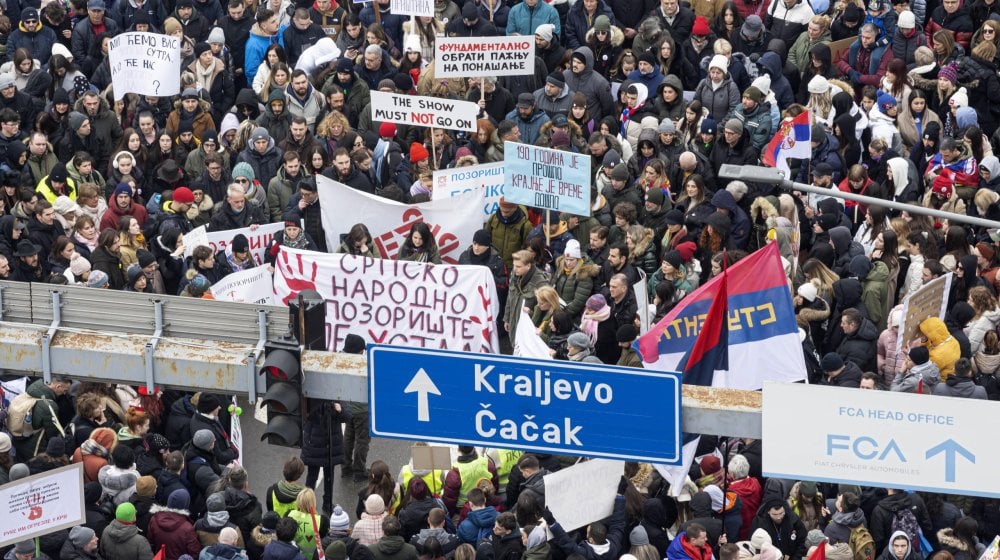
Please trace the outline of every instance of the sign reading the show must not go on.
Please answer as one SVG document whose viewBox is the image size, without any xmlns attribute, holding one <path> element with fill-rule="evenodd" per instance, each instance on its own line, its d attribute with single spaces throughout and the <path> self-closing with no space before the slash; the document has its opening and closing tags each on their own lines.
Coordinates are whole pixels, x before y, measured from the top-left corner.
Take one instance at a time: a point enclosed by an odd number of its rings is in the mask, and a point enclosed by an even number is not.
<svg viewBox="0 0 1000 560">
<path fill-rule="evenodd" d="M 1000 427 L 1000 404 L 992 401 L 787 383 L 766 382 L 763 389 L 762 428 L 764 476 L 975 496 L 1000 497 L 1000 484 L 996 477 L 996 466 L 1000 460 L 1000 451 L 995 442 L 995 435 Z"/>
<path fill-rule="evenodd" d="M 403 95 L 378 91 L 371 91 L 372 121 L 377 122 L 388 122 L 425 127 L 433 127 L 454 130 L 474 132 L 477 130 L 477 118 L 480 106 L 472 102 L 425 96 Z"/>
<path fill-rule="evenodd" d="M 506 141 L 504 147 L 505 189 L 505 201 L 557 212 L 565 212 L 580 216 L 591 215 L 590 191 L 591 187 L 590 156 Z"/>
</svg>

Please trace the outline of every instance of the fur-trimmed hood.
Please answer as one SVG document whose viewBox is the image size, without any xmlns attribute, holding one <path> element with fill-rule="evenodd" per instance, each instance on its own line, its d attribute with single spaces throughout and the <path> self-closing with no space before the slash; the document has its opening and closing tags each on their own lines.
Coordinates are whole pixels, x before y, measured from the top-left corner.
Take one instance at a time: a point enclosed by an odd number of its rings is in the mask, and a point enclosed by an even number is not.
<svg viewBox="0 0 1000 560">
<path fill-rule="evenodd" d="M 211 103 L 203 98 L 199 97 L 198 101 L 200 110 L 205 113 L 211 114 L 212 108 Z M 183 111 L 182 100 L 179 99 L 175 101 L 173 105 L 174 109 L 179 111 Z"/>
<path fill-rule="evenodd" d="M 967 543 L 954 535 L 954 532 L 952 528 L 945 528 L 938 531 L 937 535 L 940 545 L 951 547 L 963 552 L 970 552 Z"/>
<path fill-rule="evenodd" d="M 576 266 L 566 275 L 571 276 L 576 276 L 584 279 L 597 277 L 601 270 L 600 266 L 585 258 L 578 259 Z M 560 256 L 555 259 L 556 270 L 559 271 L 563 270 L 564 257 Z"/>
<path fill-rule="evenodd" d="M 625 37 L 622 29 L 615 25 L 611 25 L 611 35 L 610 42 L 613 47 L 620 47 L 624 42 Z M 585 42 L 590 43 L 595 32 L 592 26 L 585 34 Z"/>
<path fill-rule="evenodd" d="M 766 220 L 778 217 L 779 213 L 778 209 L 779 205 L 777 198 L 773 197 L 757 197 L 751 205 L 751 218 L 755 223 L 759 217 Z"/>
<path fill-rule="evenodd" d="M 190 518 L 190 514 L 189 510 L 183 509 L 179 509 L 171 508 L 158 504 L 153 504 L 149 511 L 150 515 L 162 512 L 167 512 L 174 513 Z"/>
</svg>

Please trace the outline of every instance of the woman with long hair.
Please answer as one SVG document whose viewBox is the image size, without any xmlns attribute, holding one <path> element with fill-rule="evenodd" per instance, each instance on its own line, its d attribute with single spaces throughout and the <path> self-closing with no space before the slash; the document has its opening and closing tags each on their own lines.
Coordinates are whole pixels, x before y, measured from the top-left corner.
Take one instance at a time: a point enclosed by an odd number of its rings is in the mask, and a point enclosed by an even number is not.
<svg viewBox="0 0 1000 560">
<path fill-rule="evenodd" d="M 55 91 L 61 89 L 72 95 L 74 91 L 74 83 L 77 77 L 85 77 L 75 64 L 63 55 L 54 53 L 49 61 L 48 72 L 52 78 L 49 93 L 49 99 L 54 99 Z"/>
<path fill-rule="evenodd" d="M 809 93 L 809 97 L 807 107 L 810 111 L 814 123 L 819 123 L 828 128 L 832 126 L 834 115 L 832 104 L 832 88 L 825 77 L 817 75 L 812 78 L 809 83 L 807 88 Z"/>
<path fill-rule="evenodd" d="M 865 256 L 871 256 L 876 244 L 876 238 L 884 231 L 888 228 L 887 209 L 879 206 L 868 206 L 863 222 L 858 229 L 853 239 L 860 243 L 865 251 Z"/>
<path fill-rule="evenodd" d="M 814 258 L 810 258 L 802 265 L 801 270 L 806 281 L 816 281 L 819 296 L 832 305 L 834 298 L 834 294 L 833 285 L 841 279 L 837 274 L 819 260 Z"/>
<path fill-rule="evenodd" d="M 552 327 L 551 322 L 554 314 L 561 310 L 563 306 L 558 293 L 552 286 L 544 285 L 535 289 L 535 296 L 537 303 L 531 318 L 534 325 L 536 334 L 547 342 L 552 333 Z"/>
<path fill-rule="evenodd" d="M 624 49 L 615 62 L 610 72 L 610 81 L 622 83 L 627 78 L 628 74 L 635 70 L 638 65 L 638 56 L 630 49 Z"/>
<path fill-rule="evenodd" d="M 51 253 L 48 257 L 48 268 L 51 274 L 62 274 L 70 268 L 73 259 L 79 257 L 71 240 L 66 235 L 61 235 L 52 243 Z"/>
<path fill-rule="evenodd" d="M 269 81 L 272 68 L 279 63 L 285 64 L 286 72 L 288 60 L 287 56 L 283 47 L 276 43 L 272 43 L 267 48 L 263 59 L 258 68 L 252 84 L 253 90 L 260 98 L 266 102 L 267 98 L 265 91 L 265 86 Z"/>
<path fill-rule="evenodd" d="M 944 255 L 938 260 L 948 273 L 954 271 L 959 261 L 964 257 L 972 254 L 968 241 L 968 234 L 964 227 L 956 225 L 950 225 L 945 235 L 944 244 Z"/>
<path fill-rule="evenodd" d="M 835 137 L 838 141 L 839 145 L 837 151 L 845 165 L 849 168 L 861 162 L 862 150 L 856 134 L 856 120 L 851 114 L 838 114 L 834 119 L 832 129 Z"/>
<path fill-rule="evenodd" d="M 477 131 L 472 136 L 467 144 L 473 155 L 481 162 L 487 162 L 487 153 L 491 146 L 494 133 L 496 129 L 490 119 L 486 118 L 477 119 Z M 586 100 L 584 97 L 584 110 L 586 110 Z M 572 111 L 570 117 L 572 120 Z"/>
<path fill-rule="evenodd" d="M 266 104 L 269 104 L 269 98 L 272 92 L 276 90 L 283 91 L 289 83 L 291 78 L 291 69 L 285 62 L 277 62 L 271 67 L 266 80 L 262 86 L 260 94 L 260 100 Z"/>
<path fill-rule="evenodd" d="M 931 47 L 935 54 L 935 60 L 939 68 L 943 67 L 957 61 L 959 57 L 964 56 L 965 54 L 963 47 L 957 44 L 951 31 L 946 29 L 940 29 L 932 35 L 932 43 Z"/>
<path fill-rule="evenodd" d="M 385 513 L 390 514 L 396 510 L 400 497 L 400 491 L 391 474 L 388 466 L 383 460 L 376 460 L 371 463 L 367 477 L 367 485 L 358 492 L 359 500 L 356 509 L 356 516 L 360 518 L 365 506 L 365 500 L 375 493 L 381 497 L 385 506 Z"/>
<path fill-rule="evenodd" d="M 741 29 L 744 19 L 733 1 L 726 1 L 711 23 L 711 28 L 717 37 L 729 39 L 734 33 Z"/>
<path fill-rule="evenodd" d="M 341 146 L 346 147 L 349 151 L 353 149 L 353 146 L 344 145 L 342 141 L 347 133 L 352 131 L 347 118 L 339 110 L 331 110 L 316 127 L 316 138 L 324 144 L 326 153 L 333 153 Z"/>
<path fill-rule="evenodd" d="M 336 252 L 340 253 L 373 258 L 384 258 L 379 249 L 374 243 L 373 238 L 366 225 L 362 223 L 357 223 L 351 227 L 348 233 L 343 236 L 342 241 Z"/>
<path fill-rule="evenodd" d="M 688 146 L 695 141 L 700 133 L 701 123 L 706 114 L 700 101 L 695 99 L 688 103 L 684 112 L 684 116 L 677 127 L 678 132 L 681 137 L 681 142 L 683 146 Z"/>
<path fill-rule="evenodd" d="M 704 179 L 701 175 L 696 173 L 688 176 L 684 181 L 683 188 L 675 206 L 683 209 L 685 213 L 685 222 L 690 228 L 692 224 L 697 224 L 696 229 L 690 232 L 694 235 L 700 229 L 700 225 L 704 223 L 706 219 L 714 210 L 707 197 L 707 191 Z"/>
<path fill-rule="evenodd" d="M 988 287 L 982 286 L 977 286 L 968 291 L 968 302 L 976 313 L 966 330 L 969 339 L 971 350 L 974 355 L 981 349 L 986 332 L 995 332 L 1000 322 L 1000 311 L 997 299 Z"/>
<path fill-rule="evenodd" d="M 871 257 L 873 262 L 878 261 L 883 262 L 889 270 L 886 295 L 887 299 L 885 309 L 891 309 L 897 301 L 897 292 L 900 281 L 905 273 L 901 266 L 909 262 L 902 263 L 899 258 L 898 237 L 891 227 L 886 227 L 875 239 L 874 247 Z"/>
<path fill-rule="evenodd" d="M 436 264 L 441 264 L 441 260 L 436 241 L 429 227 L 426 223 L 421 221 L 413 224 L 397 255 L 397 260 L 424 262 L 428 262 Z"/>
<path fill-rule="evenodd" d="M 132 264 L 138 264 L 137 252 L 140 250 L 146 250 L 147 246 L 138 221 L 133 216 L 127 215 L 120 218 L 118 224 L 118 231 L 120 246 L 120 256 L 122 265 L 125 269 Z"/>
<path fill-rule="evenodd" d="M 305 155 L 306 160 L 301 163 L 308 169 L 310 174 L 315 176 L 320 174 L 324 171 L 329 168 L 329 163 L 326 152 L 319 145 L 314 145 Z"/>
<path fill-rule="evenodd" d="M 907 109 L 900 112 L 897 118 L 897 126 L 906 151 L 905 157 L 910 154 L 916 145 L 920 143 L 927 125 L 932 122 L 936 122 L 940 126 L 941 122 L 936 113 L 928 109 L 928 95 L 920 89 L 913 89 L 908 96 L 906 102 L 899 105 Z"/>
<path fill-rule="evenodd" d="M 886 73 L 883 77 L 880 85 L 881 89 L 894 97 L 900 110 L 900 114 L 908 111 L 910 95 L 913 90 L 913 85 L 908 73 L 905 61 L 897 58 L 890 61 Z"/>
</svg>

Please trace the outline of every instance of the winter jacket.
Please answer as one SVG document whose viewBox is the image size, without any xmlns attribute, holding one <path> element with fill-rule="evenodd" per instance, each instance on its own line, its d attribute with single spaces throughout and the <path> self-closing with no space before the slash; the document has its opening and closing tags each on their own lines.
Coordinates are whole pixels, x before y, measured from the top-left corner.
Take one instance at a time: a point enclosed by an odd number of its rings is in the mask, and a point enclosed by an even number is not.
<svg viewBox="0 0 1000 560">
<path fill-rule="evenodd" d="M 992 309 L 984 312 L 964 329 L 969 338 L 971 354 L 975 354 L 980 351 L 984 337 L 986 333 L 996 329 L 1000 323 L 1000 309 Z"/>
<path fill-rule="evenodd" d="M 486 221 L 485 228 L 490 233 L 493 244 L 499 251 L 504 261 L 507 270 L 512 270 L 512 255 L 522 247 L 533 227 L 523 208 L 519 206 L 509 217 L 505 219 L 498 208 Z"/>
<path fill-rule="evenodd" d="M 898 512 L 904 509 L 911 509 L 921 529 L 925 536 L 932 534 L 931 520 L 923 501 L 919 495 L 898 491 L 880 500 L 873 510 L 868 527 L 877 549 L 884 549 L 889 543 L 893 519 Z"/>
<path fill-rule="evenodd" d="M 264 548 L 263 560 L 307 560 L 296 544 L 282 541 L 275 539 L 266 545 Z"/>
<path fill-rule="evenodd" d="M 146 538 L 139 534 L 138 528 L 133 524 L 126 524 L 116 519 L 109 524 L 100 537 L 99 550 L 104 560 L 152 560 L 153 552 Z"/>
<path fill-rule="evenodd" d="M 735 108 L 740 101 L 741 95 L 737 86 L 729 77 L 723 79 L 719 87 L 713 89 L 712 85 L 708 78 L 702 80 L 697 86 L 694 93 L 694 98 L 700 101 L 702 105 L 717 122 L 724 122 L 725 117 Z"/>
<path fill-rule="evenodd" d="M 766 73 L 771 79 L 771 90 L 777 103 L 777 108 L 782 110 L 792 104 L 795 99 L 794 90 L 786 77 L 784 73 L 784 64 L 783 57 L 777 53 L 772 51 L 768 51 L 762 55 L 758 62 L 761 73 Z M 720 129 L 724 124 L 720 122 Z"/>
<path fill-rule="evenodd" d="M 933 44 L 932 38 L 935 33 L 943 28 L 952 32 L 956 42 L 968 51 L 974 30 L 968 4 L 963 4 L 954 13 L 950 14 L 945 11 L 943 6 L 937 6 L 925 24 L 925 32 L 928 46 Z"/>
<path fill-rule="evenodd" d="M 152 515 L 146 535 L 152 548 L 159 551 L 162 544 L 166 546 L 165 552 L 167 560 L 176 560 L 181 554 L 188 554 L 197 559 L 202 547 L 190 518 L 190 511 L 172 509 L 159 505 L 154 505 L 150 511 Z"/>
<path fill-rule="evenodd" d="M 416 549 L 413 545 L 405 542 L 402 537 L 398 536 L 383 536 L 377 543 L 367 546 L 376 560 L 417 560 L 418 556 Z"/>
<path fill-rule="evenodd" d="M 515 123 L 520 131 L 521 141 L 527 144 L 535 144 L 540 136 L 540 128 L 550 120 L 549 116 L 539 108 L 535 108 L 532 114 L 527 120 L 520 116 L 517 107 L 514 110 L 507 114 L 505 118 Z"/>
<path fill-rule="evenodd" d="M 215 444 L 213 448 L 213 454 L 218 464 L 223 465 L 229 465 L 234 459 L 238 458 L 238 451 L 231 444 L 228 433 L 217 418 L 209 417 L 201 413 L 196 413 L 191 417 L 190 424 L 190 433 L 193 435 L 202 429 L 206 429 L 212 432 L 215 437 Z"/>
<path fill-rule="evenodd" d="M 879 331 L 885 328 L 888 314 L 888 298 L 887 294 L 889 277 L 889 270 L 887 265 L 880 261 L 874 261 L 870 270 L 862 283 L 863 288 L 862 299 L 868 312 L 868 317 Z"/>
<path fill-rule="evenodd" d="M 547 3 L 539 2 L 534 8 L 528 7 L 525 3 L 520 3 L 512 7 L 508 14 L 506 29 L 506 35 L 516 35 L 533 36 L 538 27 L 543 24 L 552 24 L 555 28 L 553 34 L 561 36 L 562 34 L 559 14 L 556 9 Z"/>
<path fill-rule="evenodd" d="M 283 163 L 282 157 L 283 153 L 280 149 L 276 147 L 274 139 L 272 138 L 266 150 L 262 154 L 251 145 L 244 149 L 237 158 L 237 162 L 245 162 L 251 165 L 255 175 L 255 179 L 265 185 L 275 176 Z"/>
<path fill-rule="evenodd" d="M 283 29 L 279 29 L 277 33 L 273 36 L 264 35 L 257 23 L 254 23 L 250 29 L 249 35 L 247 39 L 243 44 L 245 49 L 243 63 L 244 72 L 247 84 L 252 84 L 258 70 L 259 66 L 264 59 L 265 52 L 270 45 L 276 43 L 284 47 Z"/>
<path fill-rule="evenodd" d="M 6 44 L 6 54 L 3 61 L 13 61 L 15 51 L 20 48 L 26 48 L 36 60 L 48 62 L 52 53 L 52 48 L 57 40 L 56 33 L 48 25 L 39 25 L 39 29 L 35 31 L 28 31 L 22 23 L 18 23 L 16 28 L 11 32 Z"/>
<path fill-rule="evenodd" d="M 11 438 L 17 456 L 26 458 L 30 458 L 45 450 L 49 439 L 60 435 L 60 430 L 57 425 L 59 408 L 54 391 L 46 385 L 42 379 L 38 379 L 29 385 L 26 392 L 38 400 L 32 409 L 32 420 L 31 425 L 36 431 L 31 436 L 23 438 L 15 437 Z"/>
<path fill-rule="evenodd" d="M 344 463 L 343 437 L 339 426 L 347 419 L 346 415 L 335 411 L 331 403 L 324 404 L 311 407 L 309 415 L 304 427 L 304 435 L 302 443 L 301 457 L 306 466 L 322 466 L 327 467 Z"/>
<path fill-rule="evenodd" d="M 553 535 L 554 544 L 567 556 L 578 554 L 586 560 L 616 560 L 627 542 L 624 535 L 625 523 L 625 501 L 623 496 L 616 496 L 614 509 L 607 526 L 608 530 L 605 544 L 596 545 L 586 541 L 578 543 L 570 537 L 558 522 L 550 526 L 549 529 Z"/>
<path fill-rule="evenodd" d="M 75 61 L 83 61 L 87 59 L 88 55 L 93 50 L 97 35 L 94 32 L 93 26 L 89 18 L 83 17 L 74 26 L 71 38 L 71 52 Z M 120 31 L 118 24 L 106 13 L 104 19 L 105 32 L 112 37 L 118 35 Z M 94 69 L 84 69 L 85 74 L 90 75 L 87 70 L 91 71 Z"/>
<path fill-rule="evenodd" d="M 499 514 L 495 508 L 491 506 L 483 507 L 485 508 L 470 511 L 468 516 L 460 523 L 457 529 L 457 536 L 462 543 L 467 543 L 475 545 L 478 543 L 480 534 L 486 534 L 494 525 L 496 518 Z"/>
<path fill-rule="evenodd" d="M 863 371 L 871 371 L 875 369 L 876 363 L 876 342 L 878 335 L 878 331 L 874 324 L 868 318 L 862 318 L 862 323 L 855 332 L 844 337 L 837 349 L 837 353 L 847 362 L 853 362 Z"/>
<path fill-rule="evenodd" d="M 805 72 L 807 67 L 811 65 L 810 53 L 816 45 L 828 43 L 831 41 L 831 36 L 828 28 L 821 37 L 816 41 L 810 39 L 808 32 L 802 32 L 788 50 L 788 61 L 795 65 L 801 72 Z"/>
<path fill-rule="evenodd" d="M 806 31 L 807 25 L 814 14 L 812 6 L 808 0 L 801 0 L 797 2 L 789 9 L 782 0 L 772 0 L 764 20 L 764 27 L 770 31 L 773 37 L 783 40 L 786 45 L 793 45 L 799 35 Z"/>
<path fill-rule="evenodd" d="M 927 339 L 926 345 L 929 349 L 931 361 L 937 365 L 941 372 L 941 378 L 944 382 L 953 374 L 955 362 L 962 356 L 958 341 L 949 333 L 944 321 L 936 317 L 930 317 L 920 323 L 919 330 Z"/>
<path fill-rule="evenodd" d="M 782 503 L 785 513 L 784 519 L 780 525 L 775 525 L 768 514 L 769 506 L 776 506 L 777 502 L 765 501 L 758 511 L 751 524 L 750 534 L 759 529 L 763 529 L 769 534 L 771 541 L 783 554 L 792 558 L 803 558 L 806 553 L 805 540 L 807 532 L 801 520 L 786 504 Z"/>
<path fill-rule="evenodd" d="M 938 383 L 933 389 L 934 395 L 987 400 L 988 396 L 985 387 L 975 384 L 974 378 L 969 377 L 961 378 L 953 376 L 942 383 Z"/>
<path fill-rule="evenodd" d="M 570 68 L 563 72 L 565 82 L 571 91 L 583 93 L 588 101 L 588 113 L 596 122 L 605 116 L 615 114 L 614 101 L 611 94 L 610 85 L 605 77 L 594 71 L 594 54 L 588 46 L 576 48 L 573 52 L 582 55 L 585 61 L 584 70 L 579 74 L 575 74 Z"/>
<path fill-rule="evenodd" d="M 906 62 L 908 70 L 915 67 L 915 50 L 921 46 L 929 46 L 927 38 L 921 25 L 918 23 L 910 36 L 904 35 L 902 28 L 896 27 L 892 41 L 892 53 L 893 58 L 899 58 Z"/>
<path fill-rule="evenodd" d="M 737 105 L 731 116 L 737 119 L 743 124 L 744 130 L 744 135 L 748 136 L 752 147 L 759 152 L 769 143 L 775 132 L 772 128 L 770 105 L 766 103 L 759 103 L 751 111 L 747 112 L 741 103 Z"/>
</svg>

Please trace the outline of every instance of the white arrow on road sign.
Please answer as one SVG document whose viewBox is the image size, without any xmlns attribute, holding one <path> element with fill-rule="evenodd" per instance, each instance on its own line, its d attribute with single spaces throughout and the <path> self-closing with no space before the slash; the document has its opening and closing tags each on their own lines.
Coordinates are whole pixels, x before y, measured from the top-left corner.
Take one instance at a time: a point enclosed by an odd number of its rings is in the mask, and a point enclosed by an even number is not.
<svg viewBox="0 0 1000 560">
<path fill-rule="evenodd" d="M 416 392 L 418 395 L 418 422 L 429 422 L 429 403 L 428 394 L 441 395 L 439 390 L 423 368 L 420 368 L 404 390 L 404 393 L 411 393 Z"/>
</svg>

